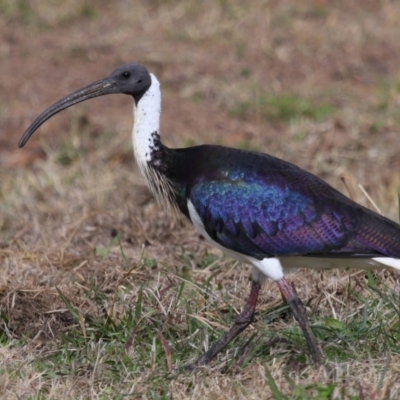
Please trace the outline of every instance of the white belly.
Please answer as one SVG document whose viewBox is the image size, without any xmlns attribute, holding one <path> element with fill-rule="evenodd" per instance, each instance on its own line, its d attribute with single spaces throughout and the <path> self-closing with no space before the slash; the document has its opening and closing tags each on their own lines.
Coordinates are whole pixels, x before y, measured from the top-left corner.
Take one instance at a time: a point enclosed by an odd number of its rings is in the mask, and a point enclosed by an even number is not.
<svg viewBox="0 0 400 400">
<path fill-rule="evenodd" d="M 188 208 L 190 217 L 197 231 L 204 236 L 207 241 L 219 249 L 225 254 L 232 257 L 237 260 L 245 263 L 250 264 L 265 276 L 275 280 L 280 280 L 284 275 L 282 266 L 278 258 L 266 258 L 262 260 L 259 260 L 253 257 L 242 254 L 224 247 L 211 238 L 206 231 L 199 215 L 190 200 L 188 200 Z M 258 273 L 257 280 L 262 280 Z M 253 277 L 255 272 L 253 268 Z"/>
</svg>

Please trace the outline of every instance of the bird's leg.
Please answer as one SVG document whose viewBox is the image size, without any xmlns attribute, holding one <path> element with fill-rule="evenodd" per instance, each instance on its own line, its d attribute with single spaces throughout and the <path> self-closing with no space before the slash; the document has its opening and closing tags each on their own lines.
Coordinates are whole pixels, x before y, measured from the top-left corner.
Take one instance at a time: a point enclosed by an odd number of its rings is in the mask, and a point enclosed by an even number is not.
<svg viewBox="0 0 400 400">
<path fill-rule="evenodd" d="M 218 341 L 214 343 L 210 349 L 203 354 L 203 355 L 193 362 L 184 366 L 183 369 L 189 371 L 200 365 L 204 365 L 211 361 L 217 354 L 253 322 L 254 318 L 255 310 L 261 286 L 261 282 L 254 280 L 252 282 L 251 291 L 243 311 L 237 316 L 233 325 L 229 330 L 222 335 Z"/>
<path fill-rule="evenodd" d="M 311 330 L 304 307 L 301 301 L 298 297 L 295 288 L 293 284 L 291 285 L 287 282 L 285 278 L 283 278 L 276 282 L 283 296 L 289 304 L 294 315 L 302 330 L 310 350 L 311 356 L 313 360 L 316 365 L 322 365 L 322 359 L 320 350 L 314 335 Z"/>
</svg>

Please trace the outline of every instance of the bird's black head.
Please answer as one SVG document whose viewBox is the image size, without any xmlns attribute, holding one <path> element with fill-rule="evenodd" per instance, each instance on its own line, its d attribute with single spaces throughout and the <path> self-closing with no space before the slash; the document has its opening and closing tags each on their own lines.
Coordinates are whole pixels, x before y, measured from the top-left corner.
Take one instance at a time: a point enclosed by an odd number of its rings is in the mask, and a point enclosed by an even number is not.
<svg viewBox="0 0 400 400">
<path fill-rule="evenodd" d="M 37 129 L 47 120 L 57 113 L 77 103 L 96 97 L 104 95 L 121 93 L 133 96 L 136 105 L 151 85 L 151 76 L 145 67 L 140 64 L 131 63 L 122 65 L 115 70 L 108 76 L 89 85 L 71 94 L 56 102 L 42 113 L 31 125 L 24 134 L 19 143 L 19 147 L 23 147 L 28 140 Z"/>
<path fill-rule="evenodd" d="M 115 93 L 121 93 L 134 96 L 136 104 L 151 85 L 151 77 L 148 71 L 143 65 L 135 63 L 128 63 L 130 64 L 125 64 L 119 67 L 115 70 L 106 78 L 114 87 Z"/>
</svg>

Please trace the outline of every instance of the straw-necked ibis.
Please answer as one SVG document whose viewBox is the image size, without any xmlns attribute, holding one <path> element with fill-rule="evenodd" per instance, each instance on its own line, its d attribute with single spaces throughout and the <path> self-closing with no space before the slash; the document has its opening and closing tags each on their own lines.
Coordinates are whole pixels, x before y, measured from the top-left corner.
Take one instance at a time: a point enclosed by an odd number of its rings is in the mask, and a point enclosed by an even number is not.
<svg viewBox="0 0 400 400">
<path fill-rule="evenodd" d="M 400 225 L 354 202 L 317 177 L 290 163 L 266 154 L 212 145 L 204 145 L 186 148 L 170 149 L 161 143 L 159 126 L 161 107 L 161 95 L 158 79 L 142 65 L 133 63 L 120 66 L 106 78 L 97 81 L 61 99 L 44 111 L 32 124 L 20 140 L 19 147 L 23 146 L 34 132 L 49 118 L 63 109 L 88 99 L 108 94 L 121 93 L 132 96 L 134 101 L 133 147 L 137 163 L 151 191 L 162 205 L 182 212 L 208 241 L 228 255 L 253 267 L 253 278 L 251 291 L 243 310 L 233 325 L 210 349 L 187 368 L 207 363 L 252 322 L 261 285 L 266 278 L 273 279 L 290 306 L 305 336 L 314 362 L 321 364 L 321 353 L 308 322 L 304 308 L 293 287 L 285 278 L 285 269 L 301 266 L 316 268 L 340 267 L 381 268 L 387 266 L 400 269 Z"/>
</svg>

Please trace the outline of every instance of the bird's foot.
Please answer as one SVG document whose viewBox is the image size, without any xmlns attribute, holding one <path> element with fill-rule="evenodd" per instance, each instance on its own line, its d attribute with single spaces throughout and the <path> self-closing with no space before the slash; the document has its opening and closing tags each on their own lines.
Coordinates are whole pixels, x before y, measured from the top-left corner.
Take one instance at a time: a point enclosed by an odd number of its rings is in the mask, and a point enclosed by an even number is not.
<svg viewBox="0 0 400 400">
<path fill-rule="evenodd" d="M 305 309 L 300 299 L 298 298 L 297 293 L 293 284 L 292 285 L 287 282 L 285 278 L 280 279 L 282 280 L 277 281 L 278 286 L 282 294 L 289 304 L 294 315 L 302 330 L 310 350 L 312 361 L 318 366 L 322 365 L 322 359 L 321 352 L 318 345 L 315 337 L 310 327 L 306 313 Z"/>
<path fill-rule="evenodd" d="M 233 326 L 218 339 L 203 355 L 193 362 L 185 365 L 180 369 L 183 371 L 190 371 L 199 366 L 207 364 L 235 338 L 253 322 L 255 310 L 261 285 L 261 283 L 253 280 L 250 294 L 243 310 L 237 317 Z"/>
</svg>

